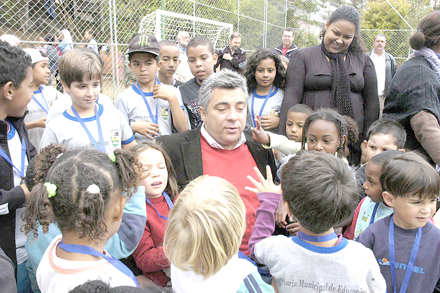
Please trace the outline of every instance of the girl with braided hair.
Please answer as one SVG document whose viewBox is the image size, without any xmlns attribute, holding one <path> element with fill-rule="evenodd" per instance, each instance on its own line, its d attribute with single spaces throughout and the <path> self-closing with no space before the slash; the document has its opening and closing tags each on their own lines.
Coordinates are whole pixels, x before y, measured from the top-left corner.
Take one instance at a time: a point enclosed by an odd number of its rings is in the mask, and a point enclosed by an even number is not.
<svg viewBox="0 0 440 293">
<path fill-rule="evenodd" d="M 126 199 L 132 196 L 138 185 L 141 178 L 141 167 L 134 155 L 124 150 L 116 149 L 114 154 L 108 155 L 94 149 L 79 149 L 62 153 L 63 147 L 52 145 L 42 150 L 35 163 L 35 185 L 27 202 L 27 206 L 24 216 L 25 224 L 23 228 L 26 233 L 33 232 L 37 238 L 39 225 L 44 233 L 48 233 L 52 220 L 57 224 L 62 234 L 54 238 L 46 250 L 39 264 L 36 276 L 40 292 L 67 292 L 77 286 L 89 280 L 100 279 L 107 282 L 112 286 L 137 286 L 137 281 L 132 272 L 119 261 L 111 256 L 104 248 L 107 241 L 119 230 L 123 216 Z"/>
</svg>

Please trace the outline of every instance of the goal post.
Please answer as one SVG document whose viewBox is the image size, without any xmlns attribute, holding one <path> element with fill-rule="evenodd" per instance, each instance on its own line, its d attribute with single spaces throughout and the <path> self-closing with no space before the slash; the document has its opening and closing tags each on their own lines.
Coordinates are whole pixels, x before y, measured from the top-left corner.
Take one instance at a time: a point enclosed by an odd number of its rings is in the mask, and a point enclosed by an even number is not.
<svg viewBox="0 0 440 293">
<path fill-rule="evenodd" d="M 147 33 L 154 34 L 159 41 L 165 39 L 175 41 L 177 40 L 177 34 L 181 31 L 186 31 L 190 33 L 191 37 L 198 36 L 204 36 L 210 39 L 215 49 L 223 48 L 228 43 L 229 37 L 233 32 L 233 25 L 226 23 L 177 13 L 160 10 L 156 10 L 156 11 L 147 15 L 142 18 L 140 25 L 139 33 Z"/>
</svg>

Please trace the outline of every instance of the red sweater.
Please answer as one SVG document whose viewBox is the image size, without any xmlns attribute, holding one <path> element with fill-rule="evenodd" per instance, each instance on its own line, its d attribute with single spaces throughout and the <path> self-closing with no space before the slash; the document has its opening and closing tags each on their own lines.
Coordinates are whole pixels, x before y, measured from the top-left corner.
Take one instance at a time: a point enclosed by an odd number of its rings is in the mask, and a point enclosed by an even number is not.
<svg viewBox="0 0 440 293">
<path fill-rule="evenodd" d="M 150 205 L 146 203 L 147 221 L 143 235 L 138 246 L 133 254 L 133 256 L 138 268 L 141 269 L 145 276 L 154 282 L 158 286 L 164 287 L 170 280 L 164 273 L 162 270 L 170 267 L 170 263 L 164 253 L 163 246 L 163 240 L 167 222 L 159 217 L 155 209 Z M 163 195 L 157 198 L 150 198 L 151 203 L 153 204 L 162 216 L 168 217 L 170 210 Z"/>
<path fill-rule="evenodd" d="M 249 255 L 249 251 L 248 244 L 256 218 L 256 210 L 260 207 L 260 203 L 255 193 L 245 190 L 245 186 L 252 186 L 251 182 L 247 179 L 247 175 L 252 175 L 255 179 L 255 171 L 252 169 L 257 166 L 253 157 L 246 144 L 244 144 L 235 149 L 231 150 L 212 148 L 202 136 L 201 139 L 201 144 L 203 168 L 203 174 L 206 175 L 216 176 L 224 179 L 233 184 L 237 189 L 246 208 L 246 228 L 240 248 L 241 251 L 248 255 Z"/>
</svg>

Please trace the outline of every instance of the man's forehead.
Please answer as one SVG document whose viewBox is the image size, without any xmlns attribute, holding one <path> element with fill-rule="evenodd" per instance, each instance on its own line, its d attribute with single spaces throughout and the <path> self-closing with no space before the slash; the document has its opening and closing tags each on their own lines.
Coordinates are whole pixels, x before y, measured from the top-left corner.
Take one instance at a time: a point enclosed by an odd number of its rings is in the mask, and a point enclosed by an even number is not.
<svg viewBox="0 0 440 293">
<path fill-rule="evenodd" d="M 243 90 L 239 87 L 235 88 L 214 88 L 211 93 L 211 102 L 214 102 L 214 106 L 220 104 L 231 104 L 246 103 L 246 96 Z"/>
</svg>

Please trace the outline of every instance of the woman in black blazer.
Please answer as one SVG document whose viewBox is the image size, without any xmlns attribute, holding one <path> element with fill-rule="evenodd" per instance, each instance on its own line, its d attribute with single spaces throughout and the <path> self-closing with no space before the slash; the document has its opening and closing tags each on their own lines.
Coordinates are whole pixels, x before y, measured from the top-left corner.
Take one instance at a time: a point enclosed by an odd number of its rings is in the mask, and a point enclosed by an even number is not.
<svg viewBox="0 0 440 293">
<path fill-rule="evenodd" d="M 281 110 L 280 133 L 285 133 L 285 127 L 287 112 L 294 104 L 306 104 L 316 111 L 320 108 L 333 108 L 343 115 L 353 117 L 358 124 L 361 140 L 366 133 L 370 125 L 379 118 L 379 105 L 376 74 L 373 63 L 367 55 L 363 53 L 362 41 L 359 32 L 360 17 L 358 11 L 352 6 L 344 5 L 335 10 L 326 24 L 323 32 L 321 45 L 303 49 L 299 51 L 289 65 L 287 70 L 285 95 Z"/>
</svg>

